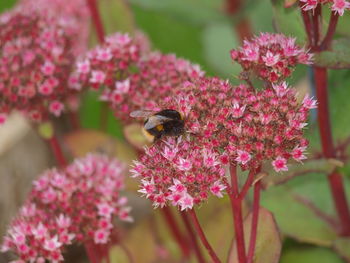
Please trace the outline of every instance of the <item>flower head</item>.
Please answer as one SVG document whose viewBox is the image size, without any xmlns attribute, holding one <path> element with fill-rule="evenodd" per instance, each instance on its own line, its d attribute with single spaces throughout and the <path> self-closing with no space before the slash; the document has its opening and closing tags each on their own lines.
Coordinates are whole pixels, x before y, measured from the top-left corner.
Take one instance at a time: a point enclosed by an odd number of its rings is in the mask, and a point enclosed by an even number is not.
<svg viewBox="0 0 350 263">
<path fill-rule="evenodd" d="M 95 89 L 99 89 L 103 87 L 107 90 L 114 90 L 116 81 L 121 81 L 132 72 L 133 68 L 140 58 L 142 54 L 146 52 L 146 48 L 148 45 L 146 38 L 137 36 L 131 37 L 127 34 L 116 33 L 106 37 L 103 43 L 89 51 L 86 56 L 77 62 L 75 71 L 72 75 L 73 78 L 77 80 L 77 83 L 72 83 L 71 88 L 76 89 L 77 87 L 88 87 L 92 86 Z"/>
<path fill-rule="evenodd" d="M 231 51 L 231 56 L 233 60 L 239 63 L 242 67 L 244 72 L 252 72 L 262 79 L 266 80 L 273 83 L 281 82 L 282 81 L 289 77 L 295 67 L 298 63 L 305 64 L 311 64 L 312 55 L 308 53 L 305 49 L 301 48 L 295 44 L 295 39 L 287 37 L 281 34 L 262 33 L 260 36 L 257 36 L 250 40 L 245 40 L 242 48 Z"/>
<path fill-rule="evenodd" d="M 206 200 L 210 194 L 220 197 L 228 184 L 225 174 L 225 165 L 230 164 L 239 166 L 244 170 L 257 168 L 265 162 L 272 162 L 276 171 L 287 171 L 287 160 L 292 159 L 299 161 L 305 158 L 303 153 L 308 143 L 303 137 L 303 128 L 307 118 L 308 111 L 314 103 L 299 103 L 296 98 L 296 92 L 285 84 L 281 84 L 283 91 L 276 88 L 269 88 L 262 90 L 257 90 L 244 85 L 232 86 L 226 81 L 215 78 L 201 78 L 191 82 L 186 82 L 182 88 L 175 90 L 173 95 L 165 98 L 158 107 L 177 110 L 184 116 L 186 134 L 178 138 L 167 137 L 157 141 L 153 145 L 146 149 L 145 153 L 135 165 L 131 172 L 136 176 L 142 178 L 140 192 L 153 201 L 155 207 L 169 205 L 177 206 L 181 209 L 187 209 Z"/>
<path fill-rule="evenodd" d="M 95 242 L 96 244 L 108 242 L 113 228 L 112 219 L 117 218 L 124 221 L 130 221 L 129 209 L 125 197 L 121 197 L 119 192 L 124 186 L 123 177 L 124 167 L 118 160 L 111 160 L 101 155 L 88 155 L 87 157 L 77 160 L 62 171 L 54 169 L 47 171 L 33 183 L 33 188 L 25 204 L 11 224 L 3 245 L 3 250 L 14 250 L 21 260 L 35 262 L 41 258 L 51 261 L 63 261 L 62 251 L 63 247 L 74 242 Z"/>
<path fill-rule="evenodd" d="M 71 38 L 69 31 L 70 27 L 60 21 L 55 17 L 48 14 L 39 8 L 35 8 L 31 5 L 27 4 L 27 2 L 19 5 L 16 9 L 4 14 L 0 20 L 0 114 L 4 116 L 14 109 L 22 112 L 35 121 L 40 121 L 48 118 L 49 114 L 59 116 L 63 110 L 66 100 L 75 95 L 75 91 L 69 90 L 67 81 L 74 63 L 75 54 L 73 49 L 75 43 Z"/>
</svg>

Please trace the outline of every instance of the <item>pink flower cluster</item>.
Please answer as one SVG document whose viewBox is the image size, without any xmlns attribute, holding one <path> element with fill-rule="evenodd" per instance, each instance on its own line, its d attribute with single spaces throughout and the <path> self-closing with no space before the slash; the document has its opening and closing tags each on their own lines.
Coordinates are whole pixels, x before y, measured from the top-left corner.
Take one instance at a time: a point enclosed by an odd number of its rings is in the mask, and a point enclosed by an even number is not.
<svg viewBox="0 0 350 263">
<path fill-rule="evenodd" d="M 144 37 L 140 35 L 136 35 L 136 37 L 132 38 L 127 34 L 116 33 L 116 34 L 106 37 L 104 43 L 90 50 L 84 58 L 77 62 L 75 71 L 70 78 L 70 86 L 72 89 L 79 90 L 83 88 L 90 87 L 96 89 L 102 89 L 102 87 L 111 90 L 115 89 L 116 81 L 120 81 L 126 78 L 130 73 L 132 71 L 135 64 L 146 50 L 148 46 L 148 43 Z"/>
<path fill-rule="evenodd" d="M 298 63 L 305 64 L 311 64 L 312 55 L 308 53 L 305 49 L 301 48 L 295 44 L 295 39 L 287 37 L 281 34 L 261 33 L 260 36 L 254 37 L 253 39 L 244 41 L 243 47 L 231 50 L 231 58 L 242 66 L 244 72 L 240 74 L 244 80 L 250 77 L 246 73 L 251 73 L 266 81 L 274 83 L 278 83 L 284 80 L 291 75 L 292 72 Z"/>
<path fill-rule="evenodd" d="M 55 116 L 59 116 L 64 109 L 66 100 L 76 95 L 74 91 L 68 92 L 68 85 L 67 81 L 74 63 L 77 50 L 84 44 L 74 40 L 79 39 L 79 35 L 73 35 L 76 29 L 75 25 L 72 19 L 60 20 L 53 15 L 53 11 L 49 12 L 36 6 L 33 1 L 28 0 L 18 6 L 14 9 L 0 16 L 0 120 L 0 124 L 5 122 L 7 114 L 14 110 L 20 111 L 35 121 L 41 121 L 48 118 L 49 113 Z M 82 26 L 81 32 L 87 31 Z"/>
<path fill-rule="evenodd" d="M 189 61 L 179 58 L 172 54 L 168 54 L 164 55 L 157 52 L 154 52 L 147 55 L 144 55 L 136 65 L 137 71 L 136 73 L 131 74 L 124 80 L 115 82 L 115 88 L 112 90 L 105 89 L 101 98 L 109 102 L 115 113 L 116 117 L 126 122 L 131 120 L 129 115 L 132 111 L 141 109 L 152 110 L 157 110 L 157 102 L 168 96 L 169 92 L 179 87 L 184 81 L 191 80 L 203 75 L 203 73 L 197 65 L 193 65 Z"/>
<path fill-rule="evenodd" d="M 59 262 L 63 260 L 62 254 L 64 246 L 76 242 L 88 242 L 92 241 L 96 244 L 103 244 L 107 243 L 113 229 L 112 220 L 116 217 L 124 221 L 131 221 L 132 219 L 129 214 L 130 209 L 127 205 L 127 198 L 120 196 L 120 192 L 124 187 L 124 167 L 119 161 L 110 159 L 101 155 L 89 155 L 84 158 L 79 159 L 61 171 L 54 169 L 47 171 L 36 180 L 27 201 L 11 224 L 2 246 L 2 252 L 12 250 L 17 254 L 22 262 L 44 262 L 48 260 L 52 262 Z"/>
<path fill-rule="evenodd" d="M 89 34 L 89 30 L 90 14 L 88 6 L 86 0 L 76 0 L 72 1 L 68 0 L 21 0 L 20 3 L 21 9 L 34 10 L 41 13 L 44 16 L 48 16 L 52 19 L 56 19 L 56 23 L 65 28 L 64 29 L 64 33 L 70 36 L 73 50 L 75 56 L 79 56 L 86 52 Z"/>
<path fill-rule="evenodd" d="M 305 127 L 309 110 L 316 107 L 316 102 L 311 98 L 306 96 L 301 104 L 297 102 L 294 89 L 288 87 L 286 83 L 277 84 L 270 88 L 259 90 L 243 85 L 231 86 L 227 81 L 223 81 L 217 78 L 202 78 L 195 81 L 185 83 L 183 88 L 177 90 L 175 95 L 169 96 L 158 107 L 177 110 L 184 116 L 186 134 L 177 140 L 173 138 L 165 138 L 154 143 L 136 163 L 132 171 L 133 175 L 142 177 L 140 191 L 153 201 L 155 206 L 163 206 L 168 203 L 185 209 L 206 200 L 210 193 L 220 197 L 226 186 L 225 166 L 229 164 L 239 165 L 243 170 L 254 169 L 270 160 L 273 167 L 277 172 L 288 170 L 287 163 L 290 158 L 300 162 L 306 158 L 304 152 L 308 143 L 303 137 L 303 128 Z M 177 185 L 181 186 L 179 191 Z"/>
<path fill-rule="evenodd" d="M 135 161 L 134 167 L 131 171 L 134 177 L 140 177 L 141 181 L 140 192 L 153 202 L 154 207 L 162 207 L 168 204 L 181 208 L 181 210 L 190 209 L 195 205 L 207 200 L 210 194 L 222 197 L 222 192 L 226 187 L 225 169 L 221 166 L 220 156 L 209 148 L 204 147 L 191 138 L 184 136 L 185 137 L 173 138 L 169 137 L 157 142 L 149 148 L 146 149 L 145 154 L 141 157 L 139 161 Z"/>
<path fill-rule="evenodd" d="M 319 5 L 331 5 L 331 10 L 341 16 L 343 16 L 344 12 L 349 9 L 350 9 L 350 2 L 349 2 L 345 0 L 300 0 L 301 3 L 302 1 L 302 8 L 304 11 L 313 10 Z"/>
</svg>

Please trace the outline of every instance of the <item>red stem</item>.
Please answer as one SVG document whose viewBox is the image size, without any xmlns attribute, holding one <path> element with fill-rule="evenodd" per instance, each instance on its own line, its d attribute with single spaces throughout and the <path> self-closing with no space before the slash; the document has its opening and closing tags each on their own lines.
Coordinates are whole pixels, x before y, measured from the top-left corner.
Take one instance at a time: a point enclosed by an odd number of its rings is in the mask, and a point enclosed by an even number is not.
<svg viewBox="0 0 350 263">
<path fill-rule="evenodd" d="M 105 33 L 104 30 L 103 25 L 98 8 L 96 2 L 96 0 L 87 0 L 87 3 L 89 7 L 92 18 L 95 28 L 99 42 L 102 43 L 104 40 Z"/>
<path fill-rule="evenodd" d="M 323 151 L 323 155 L 327 158 L 331 158 L 335 157 L 333 144 L 332 137 L 331 127 L 329 115 L 328 97 L 327 80 L 327 68 L 321 68 L 314 66 L 314 74 L 316 89 L 318 104 L 318 120 Z"/>
<path fill-rule="evenodd" d="M 250 22 L 246 17 L 242 17 L 238 22 L 234 24 L 234 28 L 236 32 L 239 37 L 241 43 L 243 43 L 243 40 L 249 38 L 253 35 L 252 30 L 252 28 Z M 242 1 L 240 0 L 226 0 L 226 5 L 225 10 L 226 8 L 226 13 L 231 16 L 238 14 L 241 9 L 242 5 Z"/>
<path fill-rule="evenodd" d="M 233 215 L 233 221 L 235 232 L 236 243 L 237 247 L 237 251 L 239 263 L 246 263 L 246 254 L 244 236 L 243 222 L 242 209 L 242 201 L 239 197 L 238 187 L 238 183 L 236 167 L 235 165 L 231 165 L 230 167 L 231 183 L 231 191 L 229 194 L 231 202 L 231 206 Z"/>
<path fill-rule="evenodd" d="M 317 96 L 319 105 L 318 106 L 318 120 L 321 139 L 323 154 L 326 158 L 336 158 L 336 155 L 333 143 L 332 136 L 329 113 L 328 102 L 327 79 L 327 69 L 325 68 L 314 67 L 314 71 Z M 330 185 L 334 203 L 340 220 L 341 226 L 341 234 L 348 236 L 350 235 L 350 215 L 348 203 L 347 203 L 344 185 L 342 177 L 338 172 L 335 171 L 328 176 L 328 181 Z"/>
<path fill-rule="evenodd" d="M 48 141 L 49 143 L 55 158 L 57 163 L 60 167 L 65 167 L 67 164 L 67 162 L 62 151 L 60 144 L 58 141 L 57 137 L 54 134 Z"/>
<path fill-rule="evenodd" d="M 258 225 L 259 209 L 260 197 L 261 183 L 259 180 L 254 186 L 253 208 L 252 215 L 252 220 L 250 238 L 248 252 L 247 259 L 247 263 L 253 263 L 254 253 L 256 244 Z"/>
<path fill-rule="evenodd" d="M 302 10 L 303 2 L 301 1 L 299 1 L 299 4 L 303 21 L 304 22 L 305 30 L 306 31 L 309 43 L 309 46 L 313 46 L 312 26 L 312 22 L 310 18 L 310 13 L 311 12 Z"/>
<path fill-rule="evenodd" d="M 176 222 L 173 214 L 171 210 L 167 207 L 163 207 L 161 210 L 167 224 L 174 238 L 181 250 L 184 258 L 189 258 L 190 252 L 190 250 L 185 239 L 181 233 L 180 229 Z"/>
<path fill-rule="evenodd" d="M 314 41 L 314 45 L 317 46 L 319 41 L 320 35 L 320 22 L 322 9 L 321 4 L 318 4 L 316 8 L 315 9 L 314 13 L 312 17 L 313 21 L 313 25 Z"/>
<path fill-rule="evenodd" d="M 325 50 L 330 48 L 331 42 L 335 33 L 335 32 L 339 17 L 339 14 L 335 12 L 332 12 L 326 35 L 324 39 L 321 44 L 319 49 L 320 51 Z"/>
<path fill-rule="evenodd" d="M 84 244 L 87 256 L 88 256 L 90 262 L 93 263 L 100 263 L 99 256 L 97 255 L 95 247 L 93 243 L 89 242 L 88 242 Z"/>
<path fill-rule="evenodd" d="M 199 236 L 202 243 L 207 250 L 212 259 L 214 263 L 218 263 L 222 262 L 220 260 L 211 246 L 208 241 L 201 227 L 197 217 L 194 209 L 192 209 L 188 211 L 191 217 L 192 221 L 192 222 Z"/>
<path fill-rule="evenodd" d="M 190 221 L 186 212 L 180 212 L 180 214 L 186 228 L 188 234 L 198 262 L 201 263 L 205 263 L 205 260 L 198 243 L 197 240 L 196 236 Z"/>
</svg>

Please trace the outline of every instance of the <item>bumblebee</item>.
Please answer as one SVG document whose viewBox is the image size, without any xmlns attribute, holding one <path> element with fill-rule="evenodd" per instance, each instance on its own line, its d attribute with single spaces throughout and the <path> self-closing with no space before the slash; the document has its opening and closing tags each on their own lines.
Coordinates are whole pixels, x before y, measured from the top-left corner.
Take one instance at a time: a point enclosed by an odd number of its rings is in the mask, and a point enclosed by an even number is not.
<svg viewBox="0 0 350 263">
<path fill-rule="evenodd" d="M 141 117 L 146 118 L 144 122 L 143 131 L 147 138 L 154 142 L 155 141 L 165 136 L 178 136 L 184 133 L 184 122 L 183 117 L 178 111 L 169 109 L 165 109 L 158 112 L 148 111 L 135 111 L 131 112 L 130 116 L 136 118 Z"/>
</svg>

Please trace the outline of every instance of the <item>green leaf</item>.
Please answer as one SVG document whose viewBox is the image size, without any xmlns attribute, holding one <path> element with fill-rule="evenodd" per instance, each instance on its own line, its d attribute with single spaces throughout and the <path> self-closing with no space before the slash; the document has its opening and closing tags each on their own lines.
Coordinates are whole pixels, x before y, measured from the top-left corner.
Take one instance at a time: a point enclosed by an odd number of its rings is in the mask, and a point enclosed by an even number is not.
<svg viewBox="0 0 350 263">
<path fill-rule="evenodd" d="M 261 207 L 259 211 L 259 215 L 257 237 L 254 258 L 253 263 L 278 263 L 279 261 L 282 246 L 280 236 L 273 214 L 264 208 Z M 249 246 L 249 242 L 251 229 L 252 213 L 251 213 L 244 219 L 244 227 L 245 245 L 247 249 Z M 234 241 L 233 245 L 233 249 L 231 250 L 229 262 L 232 263 L 239 263 L 237 256 L 236 244 Z"/>
<path fill-rule="evenodd" d="M 302 19 L 298 8 L 284 8 L 284 0 L 272 0 L 273 10 L 273 15 L 274 25 L 277 31 L 286 35 L 298 38 L 297 39 L 297 42 L 301 44 L 305 44 L 307 39 Z"/>
<path fill-rule="evenodd" d="M 255 33 L 266 32 L 274 32 L 272 21 L 273 13 L 271 2 L 270 0 L 262 0 L 258 1 L 252 1 L 252 8 L 247 11 L 246 15 L 251 23 Z"/>
<path fill-rule="evenodd" d="M 227 23 L 226 24 L 220 23 L 222 24 L 212 24 L 206 27 L 203 32 L 203 39 L 204 51 L 205 57 L 209 65 L 216 69 L 217 71 L 221 73 L 221 76 L 228 77 L 233 77 L 238 75 L 241 70 L 240 64 L 232 62 L 230 55 L 230 50 L 238 47 L 238 42 L 236 38 L 231 25 Z"/>
<path fill-rule="evenodd" d="M 201 25 L 210 23 L 214 21 L 218 21 L 229 20 L 221 11 L 223 1 L 201 0 L 161 0 L 163 1 L 155 0 L 131 0 L 130 2 L 136 6 L 153 11 L 157 11 L 166 15 L 170 16 L 179 21 L 184 21 L 191 24 L 197 25 Z"/>
<path fill-rule="evenodd" d="M 191 62 L 200 64 L 207 72 L 209 69 L 203 56 L 203 45 L 201 41 L 201 28 L 190 24 L 182 20 L 175 19 L 160 12 L 145 10 L 137 6 L 133 6 L 136 22 L 139 28 L 145 32 L 151 40 L 155 49 L 157 49 L 164 53 L 174 53 L 179 57 L 183 57 L 191 61 Z"/>
<path fill-rule="evenodd" d="M 340 238 L 336 240 L 333 245 L 335 251 L 341 256 L 349 262 L 350 262 L 350 238 Z"/>
<path fill-rule="evenodd" d="M 350 136 L 350 124 L 348 116 L 350 109 L 349 96 L 350 98 L 350 90 L 345 83 L 349 83 L 350 79 L 350 72 L 347 70 L 337 70 L 331 71 L 330 69 L 329 74 L 329 81 L 328 85 L 329 89 L 330 103 L 329 107 L 331 120 L 332 124 L 332 130 L 336 141 L 343 140 Z"/>
<path fill-rule="evenodd" d="M 315 59 L 314 63 L 318 66 L 323 67 L 334 69 L 346 69 L 350 68 L 350 38 L 340 38 L 342 39 L 337 39 L 332 42 L 332 46 L 331 50 L 318 53 L 315 54 Z"/>
<path fill-rule="evenodd" d="M 102 107 L 102 102 L 98 98 L 100 93 L 93 91 L 89 91 L 84 94 L 79 112 L 80 117 L 82 126 L 87 129 L 100 129 L 100 114 Z M 119 122 L 113 115 L 113 113 L 109 110 L 108 115 L 107 132 L 115 137 L 119 138 L 123 138 L 122 126 Z"/>
<path fill-rule="evenodd" d="M 315 248 L 311 247 L 313 248 L 294 248 L 286 250 L 282 255 L 280 263 L 343 263 L 343 262 L 338 255 L 337 255 L 329 249 L 323 248 Z"/>
<path fill-rule="evenodd" d="M 110 34 L 119 31 L 124 32 L 128 32 L 132 33 L 135 28 L 135 24 L 133 14 L 131 11 L 130 7 L 126 1 L 122 0 L 99 0 L 99 10 L 101 13 L 102 19 L 104 24 L 104 28 L 106 32 L 106 34 Z"/>
<path fill-rule="evenodd" d="M 299 241 L 324 246 L 331 246 L 332 242 L 336 239 L 336 233 L 332 227 L 318 216 L 307 206 L 297 199 L 298 194 L 305 198 L 310 198 L 310 196 L 305 196 L 300 193 L 294 191 L 298 190 L 303 185 L 298 184 L 292 188 L 296 178 L 287 184 L 271 188 L 262 194 L 262 204 L 274 214 L 279 227 L 281 229 L 282 233 Z M 331 201 L 329 191 L 326 185 L 322 188 L 323 192 L 316 192 L 309 183 L 307 191 L 304 186 L 303 192 L 307 192 L 309 195 L 316 194 L 318 195 L 314 198 L 319 204 L 323 200 L 327 200 Z M 310 176 L 301 178 L 305 184 L 310 177 Z M 323 176 L 318 176 L 315 180 L 325 180 Z M 317 199 L 323 194 L 323 198 Z"/>
<path fill-rule="evenodd" d="M 17 0 L 2 0 L 0 3 L 0 13 L 7 10 L 11 8 L 16 4 Z"/>
</svg>

